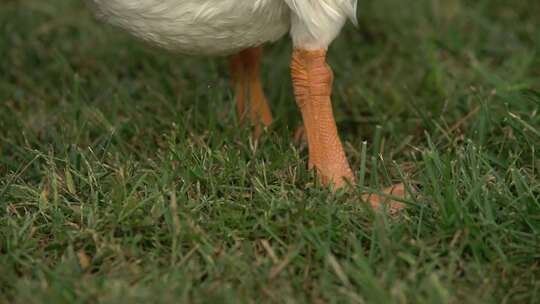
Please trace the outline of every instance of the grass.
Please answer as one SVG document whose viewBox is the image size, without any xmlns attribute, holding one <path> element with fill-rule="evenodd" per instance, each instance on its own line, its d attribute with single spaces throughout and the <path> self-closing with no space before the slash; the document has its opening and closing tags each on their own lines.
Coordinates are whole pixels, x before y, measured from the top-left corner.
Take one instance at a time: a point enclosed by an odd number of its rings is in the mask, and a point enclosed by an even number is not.
<svg viewBox="0 0 540 304">
<path fill-rule="evenodd" d="M 93 21 L 81 1 L 14 0 L 1 2 L 0 15 L 0 300 L 5 303 L 56 303 L 183 302 L 206 303 L 282 302 L 435 303 L 539 303 L 540 295 L 540 57 L 540 1 L 466 0 L 435 1 L 361 0 L 359 29 L 348 27 L 330 50 L 330 61 L 336 72 L 334 103 L 338 123 L 351 164 L 364 183 L 352 191 L 333 194 L 313 183 L 313 175 L 306 170 L 307 149 L 292 143 L 293 130 L 301 123 L 292 95 L 288 74 L 290 44 L 286 39 L 267 49 L 264 67 L 266 88 L 276 120 L 272 128 L 257 144 L 249 139 L 249 130 L 238 128 L 224 60 L 176 56 L 149 49 L 116 30 Z M 402 180 L 418 189 L 397 220 L 373 212 L 360 202 L 358 194 Z"/>
</svg>

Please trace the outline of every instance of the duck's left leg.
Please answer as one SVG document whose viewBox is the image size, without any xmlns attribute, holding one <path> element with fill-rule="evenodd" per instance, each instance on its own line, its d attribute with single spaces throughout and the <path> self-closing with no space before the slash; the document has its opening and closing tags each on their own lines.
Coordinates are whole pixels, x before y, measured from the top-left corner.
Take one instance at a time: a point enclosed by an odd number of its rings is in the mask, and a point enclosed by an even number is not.
<svg viewBox="0 0 540 304">
<path fill-rule="evenodd" d="M 272 122 L 272 115 L 265 95 L 263 89 L 260 77 L 260 62 L 262 55 L 262 47 L 257 47 L 244 50 L 235 55 L 231 56 L 229 60 L 231 73 L 235 87 L 237 103 L 237 113 L 239 117 L 241 125 L 244 125 L 246 116 L 249 116 L 250 122 L 255 127 L 253 136 L 258 139 L 264 128 L 269 126 Z"/>
<path fill-rule="evenodd" d="M 326 62 L 326 49 L 317 50 L 295 49 L 293 53 L 293 57 L 291 66 L 293 83 L 297 103 L 301 112 L 307 137 L 309 153 L 309 167 L 315 170 L 323 185 L 333 184 L 334 188 L 340 188 L 348 182 L 354 183 L 354 177 L 344 152 L 343 146 L 339 137 L 332 109 L 331 93 L 333 74 Z"/>
<path fill-rule="evenodd" d="M 308 144 L 309 156 L 309 167 L 315 170 L 322 184 L 327 185 L 333 185 L 334 189 L 343 187 L 347 182 L 354 183 L 354 176 L 347 160 L 337 129 L 333 114 L 331 96 L 332 89 L 333 73 L 326 61 L 326 54 L 329 45 L 338 35 L 346 20 L 346 13 L 339 16 L 330 12 L 318 2 L 297 2 L 293 0 L 287 0 L 293 13 L 291 17 L 291 34 L 294 48 L 291 66 L 293 85 L 297 104 L 301 112 Z"/>
<path fill-rule="evenodd" d="M 334 189 L 340 188 L 349 183 L 354 184 L 354 176 L 347 160 L 337 129 L 333 114 L 331 97 L 333 74 L 331 69 L 326 62 L 327 49 L 332 40 L 337 36 L 345 22 L 346 17 L 338 18 L 334 15 L 325 15 L 324 9 L 313 2 L 312 7 L 306 4 L 301 8 L 306 10 L 293 15 L 291 32 L 294 48 L 291 69 L 296 100 L 301 112 L 307 137 L 309 153 L 309 167 L 315 169 L 322 184 L 327 185 L 333 185 Z M 402 184 L 382 191 L 395 196 L 404 196 L 404 189 Z M 362 198 L 375 206 L 385 201 L 385 197 L 374 195 L 366 196 Z M 301 16 L 317 16 L 318 23 L 310 23 L 312 19 L 303 20 Z M 396 202 L 390 201 L 390 208 L 395 210 L 401 205 Z"/>
</svg>

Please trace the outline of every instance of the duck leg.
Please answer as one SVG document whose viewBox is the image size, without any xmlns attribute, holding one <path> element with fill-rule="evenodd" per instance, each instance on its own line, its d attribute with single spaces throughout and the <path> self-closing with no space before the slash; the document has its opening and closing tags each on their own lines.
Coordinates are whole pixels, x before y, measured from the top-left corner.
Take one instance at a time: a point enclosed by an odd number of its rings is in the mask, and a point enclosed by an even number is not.
<svg viewBox="0 0 540 304">
<path fill-rule="evenodd" d="M 315 169 L 318 177 L 323 185 L 332 185 L 334 190 L 345 186 L 348 182 L 354 185 L 354 177 L 344 152 L 342 144 L 338 134 L 332 108 L 331 97 L 333 74 L 331 69 L 326 62 L 326 49 L 314 50 L 294 49 L 293 54 L 291 68 L 295 97 L 303 118 L 305 132 L 307 136 L 309 155 L 309 169 Z M 384 195 L 366 194 L 362 196 L 363 200 L 376 207 L 383 203 L 388 205 L 392 213 L 404 207 L 401 203 L 386 198 L 390 196 L 405 197 L 405 190 L 402 183 L 383 190 Z"/>
<path fill-rule="evenodd" d="M 262 55 L 262 47 L 257 47 L 244 50 L 235 55 L 231 56 L 229 60 L 231 73 L 235 87 L 236 96 L 237 102 L 236 106 L 241 125 L 245 124 L 246 116 L 249 116 L 250 122 L 255 128 L 253 134 L 254 138 L 258 138 L 262 132 L 264 128 L 269 126 L 272 122 L 272 115 L 265 95 L 262 86 L 260 75 L 260 62 Z"/>
<path fill-rule="evenodd" d="M 354 183 L 354 177 L 347 160 L 337 130 L 332 108 L 331 95 L 333 76 L 331 68 L 326 64 L 326 49 L 312 50 L 295 49 L 293 53 L 291 68 L 296 101 L 301 111 L 308 143 L 309 157 L 309 169 L 315 169 L 320 180 L 323 185 L 333 185 L 336 189 L 344 186 L 347 182 Z"/>
</svg>

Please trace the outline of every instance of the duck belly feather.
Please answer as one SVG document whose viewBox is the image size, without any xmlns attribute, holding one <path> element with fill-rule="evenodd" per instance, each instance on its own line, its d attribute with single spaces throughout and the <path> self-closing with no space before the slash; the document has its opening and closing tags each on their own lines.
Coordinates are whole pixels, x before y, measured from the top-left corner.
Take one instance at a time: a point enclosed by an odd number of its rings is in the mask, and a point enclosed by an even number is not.
<svg viewBox="0 0 540 304">
<path fill-rule="evenodd" d="M 290 28 L 290 10 L 287 4 L 282 0 L 87 0 L 95 10 L 99 18 L 126 30 L 137 37 L 150 43 L 174 52 L 205 55 L 226 55 L 245 48 L 261 45 L 266 42 L 275 41 L 288 32 Z"/>
</svg>

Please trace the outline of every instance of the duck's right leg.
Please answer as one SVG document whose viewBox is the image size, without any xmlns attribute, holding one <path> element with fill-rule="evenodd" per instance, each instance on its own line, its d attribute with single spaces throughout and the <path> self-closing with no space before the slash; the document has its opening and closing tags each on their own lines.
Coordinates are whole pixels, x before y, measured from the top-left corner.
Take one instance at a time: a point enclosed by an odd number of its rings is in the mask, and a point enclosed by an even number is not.
<svg viewBox="0 0 540 304">
<path fill-rule="evenodd" d="M 264 128 L 269 126 L 272 122 L 272 115 L 265 95 L 262 86 L 260 75 L 260 60 L 262 56 L 262 47 L 257 47 L 244 50 L 233 56 L 229 59 L 231 73 L 235 87 L 237 103 L 237 112 L 240 119 L 240 124 L 244 125 L 246 116 L 249 116 L 251 123 L 255 128 L 253 134 L 254 138 L 258 138 L 262 132 Z"/>
</svg>

